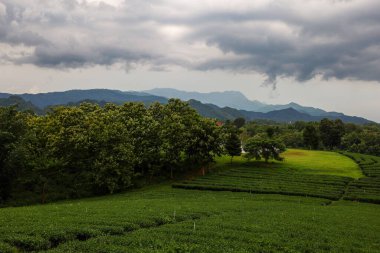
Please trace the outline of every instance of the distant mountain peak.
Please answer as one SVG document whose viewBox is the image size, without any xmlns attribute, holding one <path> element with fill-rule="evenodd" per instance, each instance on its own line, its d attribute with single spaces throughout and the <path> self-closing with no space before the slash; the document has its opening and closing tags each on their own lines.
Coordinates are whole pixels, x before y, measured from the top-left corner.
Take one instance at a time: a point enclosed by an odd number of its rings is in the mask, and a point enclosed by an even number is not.
<svg viewBox="0 0 380 253">
<path fill-rule="evenodd" d="M 354 122 L 361 123 L 370 122 L 362 118 L 347 116 L 341 113 L 329 112 L 318 108 L 303 106 L 297 103 L 293 102 L 281 105 L 274 105 L 266 104 L 256 100 L 252 101 L 248 99 L 245 95 L 238 91 L 223 91 L 206 93 L 185 91 L 169 88 L 155 88 L 144 92 L 168 98 L 179 98 L 186 101 L 193 99 L 205 104 L 212 104 L 220 109 L 228 110 L 231 114 L 233 109 L 243 110 L 248 112 L 263 113 L 270 113 L 268 117 L 275 114 L 287 114 L 295 116 L 291 119 L 296 121 L 296 119 L 308 121 L 314 120 L 318 120 L 325 117 L 333 119 L 339 118 Z M 255 114 L 256 117 L 261 117 L 262 115 Z M 285 116 L 282 120 L 286 120 Z"/>
<path fill-rule="evenodd" d="M 169 88 L 154 88 L 156 89 L 148 90 L 144 91 L 144 92 L 163 97 L 170 98 L 177 98 L 188 101 L 186 100 L 194 99 L 199 101 L 203 103 L 210 103 L 222 107 L 228 106 L 228 107 L 253 111 L 257 111 L 262 107 L 267 105 L 258 101 L 252 101 L 248 99 L 245 95 L 238 91 L 231 91 L 233 90 L 225 91 L 218 91 L 205 93 L 197 92 L 183 91 L 175 89 Z"/>
</svg>

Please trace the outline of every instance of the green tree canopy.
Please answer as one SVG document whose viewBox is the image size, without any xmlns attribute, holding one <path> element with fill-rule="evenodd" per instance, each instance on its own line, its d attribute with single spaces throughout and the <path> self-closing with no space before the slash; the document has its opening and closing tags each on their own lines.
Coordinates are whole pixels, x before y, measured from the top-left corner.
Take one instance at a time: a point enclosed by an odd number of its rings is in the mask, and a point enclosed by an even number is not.
<svg viewBox="0 0 380 253">
<path fill-rule="evenodd" d="M 341 139 L 345 132 L 345 128 L 343 122 L 339 119 L 334 121 L 327 119 L 322 119 L 319 126 L 320 136 L 321 134 L 321 139 L 323 143 L 326 148 L 331 149 L 339 147 L 341 143 Z"/>
<path fill-rule="evenodd" d="M 234 156 L 240 156 L 241 154 L 241 141 L 239 137 L 239 131 L 234 125 L 230 124 L 226 124 L 224 127 L 225 137 L 225 146 L 224 144 L 226 154 L 227 154 L 232 157 L 231 158 L 231 163 Z"/>
<path fill-rule="evenodd" d="M 285 152 L 285 145 L 280 141 L 273 139 L 261 138 L 257 138 L 253 137 L 253 138 L 248 139 L 246 143 L 245 142 L 244 150 L 247 152 L 246 157 L 249 159 L 255 158 L 256 160 L 264 159 L 266 163 L 270 159 L 278 160 L 279 161 L 283 160 L 283 159 L 280 155 L 284 150 Z"/>
<path fill-rule="evenodd" d="M 313 124 L 307 124 L 303 130 L 303 140 L 304 146 L 310 149 L 318 149 L 319 145 L 319 136 L 318 132 L 316 128 Z"/>
</svg>

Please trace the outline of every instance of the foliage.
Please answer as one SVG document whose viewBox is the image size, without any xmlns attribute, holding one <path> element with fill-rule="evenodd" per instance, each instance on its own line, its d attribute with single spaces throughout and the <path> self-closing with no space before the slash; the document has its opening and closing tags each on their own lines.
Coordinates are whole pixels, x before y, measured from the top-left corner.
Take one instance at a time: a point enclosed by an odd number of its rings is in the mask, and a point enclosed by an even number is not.
<svg viewBox="0 0 380 253">
<path fill-rule="evenodd" d="M 215 120 L 200 117 L 188 104 L 172 98 L 167 104 L 154 103 L 149 106 L 139 103 L 127 103 L 123 105 L 105 104 L 101 106 L 89 103 L 78 105 L 52 107 L 47 115 L 41 116 L 34 115 L 28 112 L 17 112 L 16 106 L 0 108 L 0 196 L 0 202 L 17 198 L 34 202 L 38 201 L 43 203 L 55 199 L 70 198 L 123 191 L 159 179 L 186 175 L 188 171 L 197 168 L 205 172 L 213 162 L 214 158 L 224 151 L 233 157 L 241 154 L 241 142 L 246 144 L 249 139 L 260 140 L 267 140 L 269 135 L 271 140 L 281 144 L 278 148 L 282 150 L 282 142 L 288 147 L 311 149 L 339 149 L 353 152 L 380 155 L 380 127 L 376 124 L 363 125 L 344 124 L 340 121 L 323 120 L 319 122 L 297 122 L 290 124 L 275 123 L 268 121 L 247 122 L 238 130 L 235 125 L 239 121 L 226 123 L 221 127 L 217 125 Z M 255 158 L 260 154 L 268 159 L 277 157 L 276 152 L 263 152 L 253 147 L 248 157 Z M 266 143 L 270 146 L 264 150 L 270 150 L 273 145 Z"/>
<path fill-rule="evenodd" d="M 96 104 L 83 103 L 78 106 L 54 106 L 46 116 L 39 116 L 18 112 L 14 107 L 1 109 L 0 137 L 2 146 L 0 179 L 2 180 L 0 202 L 10 195 L 14 184 L 14 194 L 34 193 L 38 195 L 41 202 L 62 198 L 68 198 L 118 192 L 135 186 L 136 182 L 144 180 L 150 181 L 153 176 L 165 177 L 174 175 L 196 167 L 208 166 L 216 156 L 221 154 L 223 146 L 223 137 L 221 128 L 213 120 L 200 117 L 187 103 L 172 98 L 166 105 L 156 103 L 148 107 L 140 103 L 127 103 L 123 105 L 107 104 L 102 107 Z"/>
<path fill-rule="evenodd" d="M 266 129 L 266 133 L 268 138 L 272 138 L 275 133 L 275 129 L 273 127 L 269 127 Z"/>
<path fill-rule="evenodd" d="M 272 159 L 280 161 L 284 159 L 279 154 L 285 151 L 285 145 L 281 142 L 277 140 L 273 139 L 257 138 L 251 138 L 246 141 L 244 148 L 245 151 L 247 152 L 246 157 L 249 159 L 256 158 L 254 159 L 259 160 L 263 158 L 267 163 L 269 159 Z"/>
<path fill-rule="evenodd" d="M 237 118 L 233 121 L 233 124 L 239 129 L 245 125 L 246 121 L 244 118 L 240 117 L 239 117 Z"/>
<path fill-rule="evenodd" d="M 307 147 L 310 149 L 318 149 L 319 145 L 319 136 L 317 130 L 314 125 L 310 124 L 309 124 L 307 125 L 306 125 L 303 131 L 303 140 L 305 147 Z"/>
<path fill-rule="evenodd" d="M 227 124 L 224 127 L 224 131 L 226 136 L 225 139 L 225 148 L 226 154 L 228 154 L 231 158 L 231 163 L 234 156 L 240 156 L 241 154 L 241 141 L 238 134 L 239 134 L 239 130 L 233 125 Z"/>
<path fill-rule="evenodd" d="M 282 143 L 283 142 L 286 147 L 292 148 L 303 147 L 303 136 L 302 132 L 296 132 L 298 131 L 290 132 L 292 131 L 288 131 L 282 134 L 277 138 L 280 139 Z"/>
<path fill-rule="evenodd" d="M 26 122 L 26 119 L 29 115 L 25 113 L 21 113 L 16 110 L 16 106 L 9 107 L 0 107 L 0 203 L 10 197 L 12 190 L 12 186 L 14 179 L 17 174 L 17 168 L 11 166 L 10 155 L 16 148 L 17 144 L 27 130 L 25 122 Z"/>
<path fill-rule="evenodd" d="M 290 124 L 253 121 L 254 122 L 248 122 L 241 128 L 242 132 L 241 137 L 243 142 L 252 137 L 263 137 L 268 136 L 268 132 L 274 138 L 279 139 L 288 147 L 294 148 L 317 149 L 325 149 L 329 150 L 334 149 L 373 155 L 380 155 L 380 124 L 357 125 L 350 123 L 344 123 L 339 120 L 332 120 L 324 119 L 319 122 L 306 122 L 298 121 Z"/>
<path fill-rule="evenodd" d="M 326 148 L 331 149 L 339 147 L 341 144 L 341 139 L 345 132 L 344 124 L 341 120 L 337 120 L 333 121 L 325 118 L 321 120 L 319 127 L 320 135 L 321 135 L 321 139 L 323 143 Z"/>
</svg>

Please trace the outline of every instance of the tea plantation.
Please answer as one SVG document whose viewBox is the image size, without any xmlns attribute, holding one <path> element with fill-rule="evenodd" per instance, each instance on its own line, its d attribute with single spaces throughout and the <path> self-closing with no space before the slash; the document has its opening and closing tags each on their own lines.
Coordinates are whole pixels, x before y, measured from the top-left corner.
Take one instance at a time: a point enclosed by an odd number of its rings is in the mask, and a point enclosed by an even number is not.
<svg viewBox="0 0 380 253">
<path fill-rule="evenodd" d="M 343 154 L 349 157 L 358 163 L 363 172 L 367 177 L 354 181 L 350 183 L 347 192 L 343 199 L 374 203 L 380 204 L 380 157 L 358 154 L 343 152 Z"/>
<path fill-rule="evenodd" d="M 278 162 L 266 164 L 261 162 L 248 162 L 241 158 L 231 165 L 222 160 L 218 168 L 218 172 L 210 175 L 179 183 L 173 184 L 173 187 L 177 188 L 209 190 L 227 190 L 241 192 L 278 194 L 319 197 L 333 200 L 337 200 L 341 198 L 350 182 L 359 177 L 364 177 L 356 163 L 355 162 L 337 153 L 318 151 L 288 150 L 284 155 L 286 162 Z"/>
<path fill-rule="evenodd" d="M 358 200 L 376 199 L 379 195 L 373 190 L 358 194 L 354 189 L 373 189 L 379 186 L 377 177 L 369 177 L 361 162 L 359 167 L 351 158 L 337 153 L 329 154 L 321 153 L 321 157 L 328 154 L 335 164 L 345 164 L 344 169 L 334 165 L 327 171 L 320 165 L 304 161 L 298 161 L 289 158 L 282 163 L 247 162 L 239 157 L 230 165 L 227 157 L 220 158 L 210 174 L 180 183 L 165 184 L 148 187 L 123 194 L 40 205 L 0 209 L 0 252 L 380 252 L 380 205 L 353 201 Z M 293 156 L 292 152 L 299 152 L 307 156 L 309 151 L 289 150 L 285 157 Z"/>
</svg>

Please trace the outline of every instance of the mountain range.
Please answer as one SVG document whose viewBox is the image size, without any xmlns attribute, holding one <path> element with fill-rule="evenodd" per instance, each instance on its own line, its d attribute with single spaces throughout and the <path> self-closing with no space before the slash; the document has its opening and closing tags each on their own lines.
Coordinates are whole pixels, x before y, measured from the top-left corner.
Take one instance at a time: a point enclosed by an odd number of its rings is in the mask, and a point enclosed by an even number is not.
<svg viewBox="0 0 380 253">
<path fill-rule="evenodd" d="M 274 105 L 266 104 L 262 102 L 255 100 L 250 100 L 240 92 L 236 91 L 212 92 L 206 93 L 194 92 L 182 91 L 170 88 L 154 88 L 156 89 L 146 90 L 146 93 L 168 98 L 178 98 L 186 101 L 192 99 L 198 100 L 203 103 L 208 103 L 216 105 L 220 107 L 228 107 L 235 108 L 241 110 L 260 112 L 268 112 L 276 110 L 281 110 L 285 109 L 292 108 L 300 112 L 308 114 L 312 116 L 341 116 L 345 115 L 340 113 L 334 112 L 328 112 L 318 108 L 310 107 L 303 106 L 293 102 L 288 104 L 280 105 Z"/>
<path fill-rule="evenodd" d="M 245 97 L 242 93 L 235 91 L 215 92 L 205 93 L 180 91 L 175 89 L 161 88 L 141 92 L 133 91 L 124 91 L 104 89 L 74 90 L 33 94 L 18 94 L 0 93 L 0 106 L 6 106 L 12 104 L 19 104 L 21 109 L 30 109 L 40 114 L 47 110 L 48 107 L 59 105 L 73 105 L 78 104 L 84 101 L 94 102 L 102 105 L 108 102 L 119 104 L 127 102 L 142 102 L 146 104 L 150 104 L 154 102 L 167 103 L 169 98 L 177 98 L 189 102 L 190 106 L 197 110 L 202 116 L 214 118 L 221 120 L 232 120 L 239 117 L 243 117 L 247 120 L 270 120 L 280 122 L 309 121 L 318 121 L 323 118 L 336 119 L 340 119 L 345 122 L 360 124 L 372 123 L 370 121 L 361 117 L 349 116 L 335 112 L 327 112 L 321 109 L 311 107 L 307 107 L 294 103 L 283 105 L 269 105 L 256 100 L 252 101 Z"/>
<path fill-rule="evenodd" d="M 27 101 L 31 102 L 36 106 L 42 109 L 49 106 L 60 105 L 64 105 L 70 103 L 76 103 L 85 100 L 103 101 L 116 103 L 119 104 L 126 102 L 137 102 L 151 103 L 152 101 L 156 101 L 162 103 L 168 102 L 166 98 L 149 94 L 142 92 L 125 92 L 117 90 L 101 89 L 92 89 L 88 90 L 72 90 L 60 92 L 50 92 L 46 93 L 30 94 L 26 93 L 17 95 Z M 13 94 L 0 93 L 0 98 L 7 98 Z"/>
</svg>

